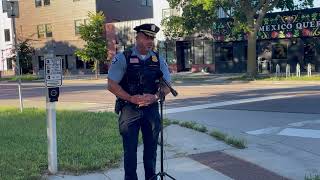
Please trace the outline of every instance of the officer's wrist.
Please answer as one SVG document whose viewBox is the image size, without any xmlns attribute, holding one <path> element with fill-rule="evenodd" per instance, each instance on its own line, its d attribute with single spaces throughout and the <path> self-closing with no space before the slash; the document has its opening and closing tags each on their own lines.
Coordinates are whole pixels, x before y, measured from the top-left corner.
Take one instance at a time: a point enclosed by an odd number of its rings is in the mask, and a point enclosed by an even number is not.
<svg viewBox="0 0 320 180">
<path fill-rule="evenodd" d="M 159 98 L 158 94 L 154 94 L 155 100 L 155 101 L 159 100 Z"/>
</svg>

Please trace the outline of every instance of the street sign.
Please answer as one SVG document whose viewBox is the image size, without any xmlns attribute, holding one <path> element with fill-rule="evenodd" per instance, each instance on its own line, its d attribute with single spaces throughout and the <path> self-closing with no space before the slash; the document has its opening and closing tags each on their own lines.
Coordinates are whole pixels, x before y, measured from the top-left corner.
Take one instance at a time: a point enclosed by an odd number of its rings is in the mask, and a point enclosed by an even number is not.
<svg viewBox="0 0 320 180">
<path fill-rule="evenodd" d="M 49 87 L 58 87 L 62 85 L 62 58 L 60 57 L 53 57 L 47 56 L 45 59 L 45 78 L 46 86 Z"/>
</svg>

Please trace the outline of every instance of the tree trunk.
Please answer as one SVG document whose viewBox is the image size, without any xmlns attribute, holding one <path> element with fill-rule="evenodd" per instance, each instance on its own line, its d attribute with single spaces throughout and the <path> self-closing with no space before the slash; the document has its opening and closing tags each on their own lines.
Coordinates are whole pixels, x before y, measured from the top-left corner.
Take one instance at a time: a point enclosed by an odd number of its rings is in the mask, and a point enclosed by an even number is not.
<svg viewBox="0 0 320 180">
<path fill-rule="evenodd" d="M 247 52 L 248 56 L 247 65 L 247 75 L 250 77 L 255 77 L 257 73 L 257 69 L 256 67 L 257 63 L 256 56 L 256 45 L 257 39 L 256 41 L 257 36 L 257 32 L 255 31 L 251 31 L 253 32 L 249 32 L 248 37 L 248 45 Z"/>
<path fill-rule="evenodd" d="M 95 78 L 98 79 L 98 77 L 100 74 L 99 61 L 97 60 L 94 61 L 95 67 Z"/>
</svg>

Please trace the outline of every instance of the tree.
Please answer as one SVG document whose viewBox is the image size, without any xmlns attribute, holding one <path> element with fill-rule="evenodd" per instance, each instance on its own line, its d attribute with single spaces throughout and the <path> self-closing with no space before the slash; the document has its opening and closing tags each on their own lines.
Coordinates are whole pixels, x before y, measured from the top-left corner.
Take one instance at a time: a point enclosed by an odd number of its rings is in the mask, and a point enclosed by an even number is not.
<svg viewBox="0 0 320 180">
<path fill-rule="evenodd" d="M 212 26 L 212 22 L 216 19 L 216 15 L 215 12 L 209 9 L 205 9 L 203 5 L 205 4 L 190 2 L 192 3 L 182 4 L 176 4 L 173 2 L 170 3 L 171 7 L 179 9 L 182 5 L 182 13 L 181 17 L 176 15 L 167 17 L 162 20 L 162 24 L 164 27 L 164 34 L 168 37 L 175 38 L 193 35 L 196 34 L 203 34 L 210 35 L 210 27 Z"/>
<path fill-rule="evenodd" d="M 19 56 L 20 66 L 22 73 L 22 74 L 31 73 L 32 73 L 32 57 L 34 53 L 35 50 L 34 49 L 30 44 L 29 41 L 31 41 L 30 39 L 27 39 L 23 40 L 19 40 L 17 44 L 18 52 Z M 11 58 L 14 62 L 16 60 L 16 56 L 14 56 Z M 15 49 L 14 50 L 13 48 L 12 53 L 15 54 Z"/>
<path fill-rule="evenodd" d="M 227 15 L 232 18 L 236 26 L 236 30 L 241 30 L 245 32 L 248 36 L 248 49 L 247 72 L 248 76 L 255 76 L 257 72 L 256 69 L 256 46 L 257 34 L 262 24 L 264 18 L 267 13 L 277 8 L 284 10 L 290 10 L 304 8 L 313 6 L 313 0 L 253 0 L 168 0 L 171 6 L 176 8 L 179 7 L 183 9 L 190 5 L 195 6 L 202 6 L 204 11 L 210 12 L 213 16 L 219 8 L 222 8 Z M 202 27 L 208 27 L 205 23 Z M 188 28 L 187 26 L 183 26 L 184 28 Z M 207 18 L 206 16 L 201 18 Z M 184 24 L 185 22 L 181 23 Z"/>
<path fill-rule="evenodd" d="M 80 57 L 83 61 L 94 61 L 94 69 L 96 77 L 97 78 L 98 78 L 100 62 L 103 62 L 106 58 L 107 53 L 106 40 L 104 36 L 104 27 L 105 17 L 103 13 L 101 12 L 95 13 L 89 12 L 88 14 L 89 22 L 86 24 L 81 25 L 79 29 L 80 38 L 84 40 L 86 43 L 84 46 L 84 48 L 76 51 L 75 54 Z"/>
</svg>

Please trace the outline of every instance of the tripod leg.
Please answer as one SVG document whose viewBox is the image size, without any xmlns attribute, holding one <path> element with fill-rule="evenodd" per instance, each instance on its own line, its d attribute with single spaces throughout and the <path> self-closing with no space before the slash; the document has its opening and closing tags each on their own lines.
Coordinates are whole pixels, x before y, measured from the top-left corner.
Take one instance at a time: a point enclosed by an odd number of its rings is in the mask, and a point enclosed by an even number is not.
<svg viewBox="0 0 320 180">
<path fill-rule="evenodd" d="M 161 173 L 160 172 L 156 174 L 149 179 L 147 180 L 156 180 L 156 177 L 160 176 Z"/>
<path fill-rule="evenodd" d="M 166 173 L 165 174 L 164 172 L 165 176 L 167 176 L 173 180 L 177 180 L 175 178 Z"/>
</svg>

